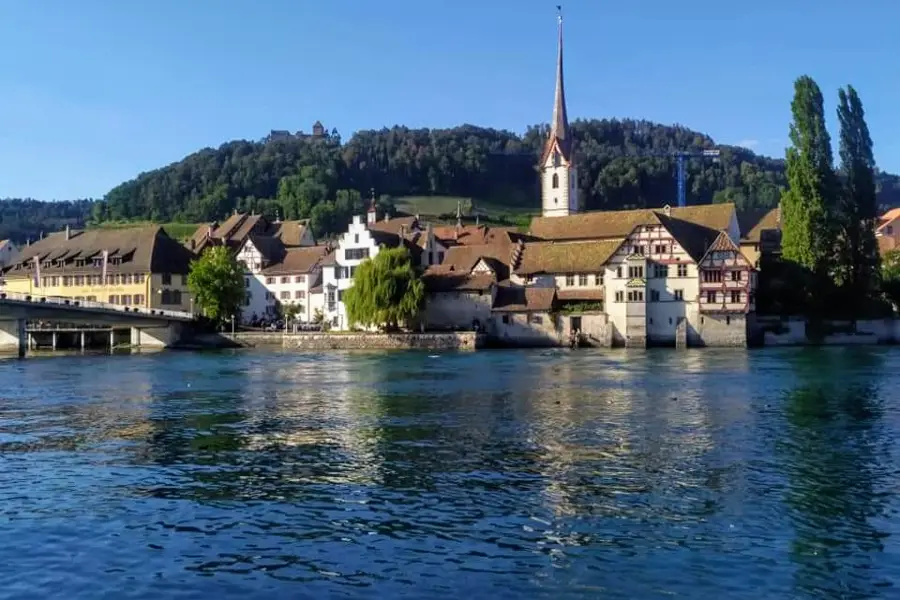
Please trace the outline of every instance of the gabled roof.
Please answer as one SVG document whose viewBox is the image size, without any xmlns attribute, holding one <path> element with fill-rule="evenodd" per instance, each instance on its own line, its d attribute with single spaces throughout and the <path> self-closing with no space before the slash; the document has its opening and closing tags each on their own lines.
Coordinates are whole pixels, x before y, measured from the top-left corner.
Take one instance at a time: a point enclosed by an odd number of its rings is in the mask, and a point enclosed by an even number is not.
<svg viewBox="0 0 900 600">
<path fill-rule="evenodd" d="M 30 268 L 36 256 L 40 262 L 53 261 L 53 265 L 41 267 L 42 273 L 52 274 L 75 273 L 91 273 L 98 270 L 91 262 L 107 250 L 109 258 L 121 259 L 121 264 L 107 263 L 108 273 L 166 273 L 183 274 L 189 272 L 190 262 L 197 256 L 168 235 L 159 225 L 135 228 L 71 230 L 66 240 L 66 232 L 56 232 L 22 249 L 16 260 L 8 269 L 20 264 L 24 268 Z M 76 261 L 85 261 L 84 266 L 76 266 Z"/>
<path fill-rule="evenodd" d="M 304 274 L 309 273 L 321 266 L 321 262 L 330 252 L 330 247 L 323 245 L 319 246 L 298 247 L 286 249 L 281 260 L 270 265 L 263 270 L 263 274 L 270 275 L 293 274 Z"/>
<path fill-rule="evenodd" d="M 570 288 L 572 289 L 557 290 L 557 299 L 560 301 L 601 301 L 605 298 L 604 288 L 598 288 L 592 289 L 590 288 Z"/>
<path fill-rule="evenodd" d="M 762 231 L 767 230 L 780 230 L 780 208 L 774 208 L 772 209 L 754 209 L 738 212 L 737 216 L 740 232 L 742 242 L 755 243 L 759 243 Z"/>
<path fill-rule="evenodd" d="M 531 224 L 530 234 L 545 240 L 580 240 L 618 238 L 627 237 L 639 225 L 661 224 L 661 219 L 667 217 L 695 224 L 717 232 L 728 229 L 735 214 L 734 204 L 724 203 L 669 208 L 667 216 L 665 208 L 615 211 L 597 211 L 557 217 L 534 217 Z"/>
<path fill-rule="evenodd" d="M 724 252 L 734 252 L 737 258 L 749 264 L 749 262 L 737 246 L 725 232 L 721 232 L 714 242 L 710 244 L 708 248 L 701 259 L 698 263 L 701 263 L 706 260 L 710 253 L 715 251 Z"/>
<path fill-rule="evenodd" d="M 489 290 L 497 281 L 494 273 L 467 273 L 443 271 L 439 269 L 429 269 L 423 274 L 422 279 L 427 291 L 432 293 L 473 291 L 483 292 Z"/>
<path fill-rule="evenodd" d="M 524 243 L 521 255 L 513 270 L 518 275 L 578 273 L 598 273 L 624 242 L 623 239 L 567 242 L 534 242 Z"/>
<path fill-rule="evenodd" d="M 308 220 L 295 220 L 291 221 L 277 221 L 271 224 L 266 230 L 266 234 L 277 239 L 284 245 L 290 247 L 300 246 L 303 238 L 308 228 Z"/>
<path fill-rule="evenodd" d="M 484 244 L 480 245 L 458 246 L 450 247 L 445 254 L 443 261 L 438 267 L 442 270 L 468 273 L 483 259 L 493 261 L 488 263 L 496 272 L 499 280 L 507 279 L 509 275 L 509 264 L 514 246 L 510 244 Z"/>
<path fill-rule="evenodd" d="M 398 217 L 381 220 L 367 226 L 370 231 L 378 231 L 395 235 L 399 235 L 401 228 L 407 233 L 411 234 L 413 229 L 418 227 L 418 219 L 414 216 L 410 217 Z"/>
<path fill-rule="evenodd" d="M 530 312 L 535 311 L 546 312 L 552 309 L 556 295 L 556 287 L 545 287 L 499 286 L 492 308 L 493 311 L 502 312 Z"/>
</svg>

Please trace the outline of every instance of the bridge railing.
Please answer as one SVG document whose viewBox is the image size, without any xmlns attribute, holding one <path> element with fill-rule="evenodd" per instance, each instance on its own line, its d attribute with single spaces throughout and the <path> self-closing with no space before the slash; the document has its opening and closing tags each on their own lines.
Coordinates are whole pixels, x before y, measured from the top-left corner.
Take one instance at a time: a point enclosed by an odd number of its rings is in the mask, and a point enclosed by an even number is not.
<svg viewBox="0 0 900 600">
<path fill-rule="evenodd" d="M 101 309 L 123 313 L 133 313 L 156 317 L 166 317 L 184 320 L 190 320 L 195 317 L 189 312 L 152 308 L 119 305 L 107 303 L 54 296 L 49 296 L 16 292 L 0 291 L 0 301 L 5 299 L 36 304 L 50 304 L 64 307 Z"/>
</svg>

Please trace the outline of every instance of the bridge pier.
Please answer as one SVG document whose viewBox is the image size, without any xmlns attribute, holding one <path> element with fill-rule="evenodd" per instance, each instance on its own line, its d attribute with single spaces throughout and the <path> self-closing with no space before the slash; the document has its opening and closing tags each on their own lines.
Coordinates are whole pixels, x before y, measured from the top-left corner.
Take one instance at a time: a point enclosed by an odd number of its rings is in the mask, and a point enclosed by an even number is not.
<svg viewBox="0 0 900 600">
<path fill-rule="evenodd" d="M 133 347 L 166 348 L 172 346 L 180 340 L 182 332 L 182 328 L 180 324 L 176 323 L 171 323 L 167 326 L 145 327 L 131 327 L 131 344 Z"/>
<path fill-rule="evenodd" d="M 23 317 L 18 319 L 0 321 L 0 351 L 15 351 L 19 358 L 24 358 L 26 353 L 28 337 L 26 331 L 26 321 Z"/>
</svg>

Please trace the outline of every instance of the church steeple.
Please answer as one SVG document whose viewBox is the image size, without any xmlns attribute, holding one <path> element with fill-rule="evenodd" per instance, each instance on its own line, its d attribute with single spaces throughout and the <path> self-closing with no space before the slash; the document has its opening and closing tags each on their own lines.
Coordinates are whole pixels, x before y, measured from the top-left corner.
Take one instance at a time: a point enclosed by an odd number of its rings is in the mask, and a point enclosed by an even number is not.
<svg viewBox="0 0 900 600">
<path fill-rule="evenodd" d="M 569 135 L 569 130 L 565 97 L 563 58 L 563 23 L 561 6 L 557 6 L 558 12 L 558 47 L 556 71 L 556 83 L 551 128 L 547 145 L 552 145 L 554 141 L 559 143 L 560 150 L 566 160 L 570 159 L 571 139 Z"/>
<path fill-rule="evenodd" d="M 553 111 L 550 129 L 541 158 L 540 164 L 542 195 L 542 216 L 565 216 L 579 212 L 578 186 L 577 171 L 573 149 L 573 140 L 569 127 L 565 95 L 563 57 L 563 23 L 561 6 L 557 6 L 558 40 L 556 71 L 556 81 Z"/>
</svg>

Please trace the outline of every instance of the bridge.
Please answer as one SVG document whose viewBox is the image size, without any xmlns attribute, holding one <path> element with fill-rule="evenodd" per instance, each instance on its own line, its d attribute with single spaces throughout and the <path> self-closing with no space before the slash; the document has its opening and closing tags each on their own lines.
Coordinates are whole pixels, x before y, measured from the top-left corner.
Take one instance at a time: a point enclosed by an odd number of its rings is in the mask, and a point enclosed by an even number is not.
<svg viewBox="0 0 900 600">
<path fill-rule="evenodd" d="M 132 346 L 168 347 L 179 340 L 186 325 L 194 320 L 193 314 L 187 312 L 150 308 L 125 306 L 67 298 L 0 291 L 0 352 L 16 352 L 23 358 L 28 344 L 27 321 L 54 321 L 74 324 L 105 325 L 114 328 L 131 329 L 131 342 Z"/>
</svg>

